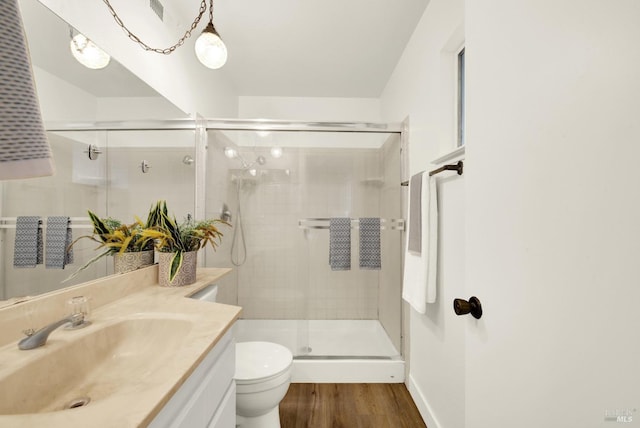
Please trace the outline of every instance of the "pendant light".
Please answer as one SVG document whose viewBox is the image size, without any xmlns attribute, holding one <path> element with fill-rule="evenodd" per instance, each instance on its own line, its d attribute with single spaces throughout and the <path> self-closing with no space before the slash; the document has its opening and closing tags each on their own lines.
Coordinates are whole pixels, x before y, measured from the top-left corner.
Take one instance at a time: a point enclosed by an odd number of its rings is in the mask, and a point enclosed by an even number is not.
<svg viewBox="0 0 640 428">
<path fill-rule="evenodd" d="M 227 48 L 217 32 L 213 24 L 213 0 L 210 0 L 209 13 L 209 22 L 201 34 L 196 41 L 195 46 L 195 52 L 198 59 L 202 64 L 211 69 L 216 69 L 220 68 L 226 63 L 227 57 Z"/>
<path fill-rule="evenodd" d="M 227 57 L 227 49 L 216 30 L 213 24 L 213 0 L 209 1 L 209 22 L 195 43 L 195 52 L 198 59 L 202 64 L 211 69 L 217 69 L 221 67 L 226 63 Z M 183 36 L 173 45 L 167 48 L 156 48 L 149 46 L 127 28 L 122 20 L 115 11 L 109 0 L 103 0 L 116 22 L 124 31 L 130 39 L 140 45 L 144 50 L 166 55 L 173 53 L 176 49 L 184 44 L 186 39 L 191 37 L 192 31 L 196 28 L 207 8 L 206 0 L 201 0 L 199 11 L 190 28 L 186 30 Z"/>
<path fill-rule="evenodd" d="M 110 56 L 82 34 L 79 33 L 73 36 L 73 30 L 71 28 L 70 33 L 71 38 L 70 45 L 70 49 L 72 54 L 76 60 L 86 67 L 92 69 L 101 69 L 107 66 L 110 61 Z"/>
</svg>

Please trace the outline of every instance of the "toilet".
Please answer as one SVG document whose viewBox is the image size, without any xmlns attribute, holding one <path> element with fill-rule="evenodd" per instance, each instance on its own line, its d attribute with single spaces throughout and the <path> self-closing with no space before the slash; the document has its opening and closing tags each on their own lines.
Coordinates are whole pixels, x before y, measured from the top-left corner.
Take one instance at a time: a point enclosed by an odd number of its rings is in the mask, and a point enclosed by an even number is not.
<svg viewBox="0 0 640 428">
<path fill-rule="evenodd" d="M 293 359 L 292 353 L 284 346 L 268 342 L 238 342 L 236 346 L 236 369 L 234 378 L 236 383 L 236 426 L 242 428 L 280 428 L 279 403 L 284 397 L 290 385 Z"/>
<path fill-rule="evenodd" d="M 279 403 L 284 397 L 290 385 L 293 356 L 289 349 L 279 344 L 255 341 L 256 342 L 242 342 L 236 343 L 236 369 L 234 377 L 236 385 L 236 426 L 242 428 L 280 428 Z M 217 301 L 218 286 L 213 284 L 189 296 L 195 299 L 213 302 Z"/>
</svg>

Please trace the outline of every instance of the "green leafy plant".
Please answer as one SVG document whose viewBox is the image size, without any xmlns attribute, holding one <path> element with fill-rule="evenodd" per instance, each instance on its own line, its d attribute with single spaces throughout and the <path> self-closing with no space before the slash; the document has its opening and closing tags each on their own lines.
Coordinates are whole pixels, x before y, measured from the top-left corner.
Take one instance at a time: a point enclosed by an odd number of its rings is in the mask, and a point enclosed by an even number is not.
<svg viewBox="0 0 640 428">
<path fill-rule="evenodd" d="M 148 217 L 149 235 L 154 237 L 157 250 L 161 252 L 169 252 L 174 254 L 171 261 L 169 280 L 171 283 L 182 265 L 184 253 L 201 249 L 210 244 L 214 250 L 220 244 L 223 234 L 215 225 L 223 224 L 229 226 L 227 222 L 220 219 L 213 219 L 198 221 L 188 218 L 183 223 L 178 223 L 175 217 L 169 216 L 166 201 L 160 200 L 151 209 Z"/>
<path fill-rule="evenodd" d="M 84 235 L 77 238 L 70 244 L 69 249 L 82 239 L 89 239 L 99 244 L 98 249 L 104 249 L 101 253 L 91 259 L 64 281 L 68 281 L 100 259 L 105 256 L 128 252 L 138 252 L 142 251 L 153 250 L 154 246 L 154 239 L 158 234 L 149 228 L 149 218 L 147 224 L 143 224 L 141 220 L 136 217 L 134 223 L 128 225 L 123 223 L 119 220 L 111 218 L 101 218 L 89 210 L 88 214 L 93 226 L 93 233 L 90 235 Z"/>
</svg>

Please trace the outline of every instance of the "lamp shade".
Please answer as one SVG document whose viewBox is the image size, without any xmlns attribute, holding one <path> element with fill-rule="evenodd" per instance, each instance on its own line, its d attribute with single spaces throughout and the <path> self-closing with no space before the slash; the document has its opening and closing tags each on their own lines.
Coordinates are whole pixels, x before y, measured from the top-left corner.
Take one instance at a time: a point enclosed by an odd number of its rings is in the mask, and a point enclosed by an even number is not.
<svg viewBox="0 0 640 428">
<path fill-rule="evenodd" d="M 205 66 L 212 69 L 217 69 L 221 67 L 226 63 L 227 57 L 227 48 L 217 33 L 212 23 L 210 22 L 197 39 L 195 45 L 195 52 L 198 59 Z"/>
<path fill-rule="evenodd" d="M 70 42 L 70 49 L 72 54 L 76 60 L 86 67 L 92 69 L 101 69 L 107 66 L 110 61 L 110 56 L 82 34 L 76 34 Z"/>
<path fill-rule="evenodd" d="M 16 0 L 3 0 L 0 9 L 0 180 L 26 178 L 53 175 L 54 171 L 53 161 L 44 128 L 34 82 L 33 74 L 21 17 Z"/>
</svg>

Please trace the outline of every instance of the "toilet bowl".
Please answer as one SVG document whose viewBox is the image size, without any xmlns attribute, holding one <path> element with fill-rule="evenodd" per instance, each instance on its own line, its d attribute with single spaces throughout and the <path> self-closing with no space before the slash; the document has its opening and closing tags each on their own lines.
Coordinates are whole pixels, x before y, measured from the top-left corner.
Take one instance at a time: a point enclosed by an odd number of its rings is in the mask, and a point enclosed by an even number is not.
<svg viewBox="0 0 640 428">
<path fill-rule="evenodd" d="M 288 390 L 291 378 L 291 370 L 293 359 L 292 353 L 285 347 L 278 344 L 266 342 L 241 342 L 236 344 L 236 369 L 234 378 L 236 383 L 236 426 L 243 428 L 280 428 L 279 404 Z"/>
</svg>

